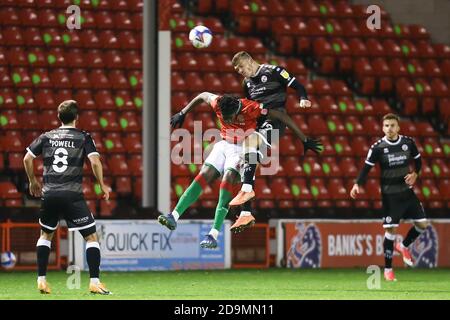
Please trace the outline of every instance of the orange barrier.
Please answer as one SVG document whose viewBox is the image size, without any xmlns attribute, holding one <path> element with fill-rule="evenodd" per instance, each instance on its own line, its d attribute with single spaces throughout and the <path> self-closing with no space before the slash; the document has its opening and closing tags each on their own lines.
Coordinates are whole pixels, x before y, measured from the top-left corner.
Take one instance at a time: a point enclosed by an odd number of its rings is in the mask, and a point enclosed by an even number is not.
<svg viewBox="0 0 450 320">
<path fill-rule="evenodd" d="M 270 250 L 269 239 L 270 241 L 269 225 L 265 223 L 256 223 L 253 227 L 238 234 L 232 234 L 232 242 L 231 246 L 232 254 L 232 268 L 268 268 L 270 264 Z"/>
<path fill-rule="evenodd" d="M 17 262 L 15 266 L 12 270 L 37 270 L 36 255 L 36 243 L 40 235 L 41 226 L 36 223 L 23 223 L 13 222 L 9 221 L 0 224 L 1 239 L 1 246 L 2 252 L 9 251 L 13 252 L 16 256 Z M 57 270 L 61 269 L 60 244 L 61 236 L 61 232 L 58 228 L 54 234 L 48 268 L 50 270 Z"/>
</svg>

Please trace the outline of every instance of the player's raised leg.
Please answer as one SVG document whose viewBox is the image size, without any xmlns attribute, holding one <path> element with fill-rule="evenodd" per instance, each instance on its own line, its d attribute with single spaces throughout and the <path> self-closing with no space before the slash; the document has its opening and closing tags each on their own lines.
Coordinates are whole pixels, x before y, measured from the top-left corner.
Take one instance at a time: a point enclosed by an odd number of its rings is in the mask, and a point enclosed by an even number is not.
<svg viewBox="0 0 450 320">
<path fill-rule="evenodd" d="M 428 225 L 427 221 L 421 221 L 419 222 L 415 222 L 414 224 L 408 232 L 406 236 L 403 241 L 404 242 L 399 242 L 395 244 L 395 249 L 401 253 L 404 262 L 407 266 L 412 267 L 415 265 L 408 247 L 424 232 Z"/>
<path fill-rule="evenodd" d="M 220 172 L 211 164 L 205 163 L 200 172 L 196 177 L 189 187 L 188 187 L 180 198 L 174 210 L 170 213 L 166 215 L 160 215 L 158 218 L 158 222 L 166 227 L 171 230 L 175 230 L 177 226 L 177 221 L 188 208 L 199 198 L 206 186 L 220 176 Z"/>
<path fill-rule="evenodd" d="M 219 198 L 215 213 L 214 223 L 208 235 L 207 234 L 201 243 L 200 242 L 201 247 L 208 248 L 217 248 L 217 238 L 229 209 L 229 203 L 231 200 L 233 193 L 233 184 L 240 181 L 240 176 L 238 172 L 233 169 L 228 169 L 224 175 L 220 185 Z"/>
<path fill-rule="evenodd" d="M 37 286 L 40 293 L 45 294 L 50 294 L 51 290 L 46 278 L 48 264 L 51 247 L 51 243 L 53 236 L 53 232 L 47 230 L 48 232 L 41 230 L 41 235 L 36 245 L 38 272 Z"/>
<path fill-rule="evenodd" d="M 245 159 L 243 178 L 243 184 L 241 189 L 234 199 L 230 202 L 230 206 L 237 206 L 242 205 L 250 200 L 255 197 L 255 193 L 253 189 L 254 185 L 254 181 L 256 170 L 259 160 L 258 147 L 262 140 L 256 132 L 247 137 L 244 143 L 244 161 Z"/>
</svg>

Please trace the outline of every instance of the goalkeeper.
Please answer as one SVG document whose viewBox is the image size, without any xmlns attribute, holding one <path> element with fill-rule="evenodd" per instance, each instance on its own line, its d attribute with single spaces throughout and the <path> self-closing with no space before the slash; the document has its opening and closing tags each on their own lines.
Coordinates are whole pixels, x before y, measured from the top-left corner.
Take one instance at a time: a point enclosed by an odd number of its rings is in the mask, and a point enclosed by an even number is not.
<svg viewBox="0 0 450 320">
<path fill-rule="evenodd" d="M 214 223 L 209 233 L 199 245 L 204 248 L 216 248 L 218 235 L 228 211 L 228 206 L 233 194 L 232 186 L 240 181 L 240 171 L 242 164 L 243 140 L 256 129 L 257 118 L 263 115 L 282 121 L 303 141 L 308 140 L 287 114 L 276 110 L 265 109 L 262 104 L 246 99 L 240 99 L 230 95 L 219 96 L 207 92 L 203 92 L 193 99 L 183 110 L 172 117 L 171 122 L 172 128 L 181 127 L 187 114 L 196 106 L 204 102 L 210 105 L 216 114 L 221 125 L 221 136 L 223 140 L 215 144 L 210 154 L 206 160 L 200 172 L 180 198 L 172 213 L 158 216 L 158 222 L 171 230 L 175 230 L 177 226 L 177 221 L 190 205 L 198 199 L 205 187 L 219 177 L 223 175 L 220 186 L 219 199 L 215 213 Z M 316 141 L 317 145 L 321 146 L 320 142 Z"/>
</svg>

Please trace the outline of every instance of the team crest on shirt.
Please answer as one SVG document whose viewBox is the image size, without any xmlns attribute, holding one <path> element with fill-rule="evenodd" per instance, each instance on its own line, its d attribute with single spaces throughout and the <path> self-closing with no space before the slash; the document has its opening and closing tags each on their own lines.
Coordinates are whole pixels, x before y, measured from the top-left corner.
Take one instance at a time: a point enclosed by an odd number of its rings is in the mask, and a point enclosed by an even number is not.
<svg viewBox="0 0 450 320">
<path fill-rule="evenodd" d="M 402 145 L 402 150 L 405 151 L 409 150 L 408 149 L 408 146 L 405 144 Z"/>
<path fill-rule="evenodd" d="M 284 70 L 280 73 L 281 75 L 284 79 L 288 79 L 290 77 L 289 73 L 285 70 Z"/>
<path fill-rule="evenodd" d="M 308 224 L 304 223 L 297 223 L 296 226 L 297 234 L 293 237 L 289 251 L 287 254 L 287 267 L 292 268 L 319 268 L 321 265 L 321 258 L 322 244 L 320 231 L 318 227 L 313 223 Z"/>
<path fill-rule="evenodd" d="M 438 256 L 439 248 L 438 235 L 435 229 L 431 224 L 425 230 L 414 242 L 410 247 L 411 254 L 416 267 L 427 268 L 433 268 L 438 266 Z"/>
<path fill-rule="evenodd" d="M 261 78 L 261 82 L 263 83 L 267 82 L 267 76 L 265 75 L 264 74 Z"/>
</svg>

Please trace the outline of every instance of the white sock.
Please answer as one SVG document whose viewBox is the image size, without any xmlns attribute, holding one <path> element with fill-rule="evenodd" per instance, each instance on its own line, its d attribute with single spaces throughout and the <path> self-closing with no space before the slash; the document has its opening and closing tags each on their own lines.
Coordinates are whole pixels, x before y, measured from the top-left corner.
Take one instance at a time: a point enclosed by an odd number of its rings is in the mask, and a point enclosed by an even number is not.
<svg viewBox="0 0 450 320">
<path fill-rule="evenodd" d="M 178 221 L 179 217 L 180 216 L 178 212 L 174 210 L 172 213 L 173 217 L 174 217 L 175 221 Z"/>
<path fill-rule="evenodd" d="M 212 228 L 209 233 L 209 235 L 210 235 L 216 240 L 217 240 L 219 232 L 217 229 Z"/>
<path fill-rule="evenodd" d="M 251 212 L 249 211 L 241 211 L 240 216 L 244 217 L 247 216 L 251 216 Z"/>
<path fill-rule="evenodd" d="M 241 191 L 245 192 L 249 192 L 253 191 L 253 188 L 251 184 L 246 184 L 244 183 L 241 188 Z"/>
<path fill-rule="evenodd" d="M 99 284 L 100 282 L 99 278 L 90 278 L 90 283 L 93 284 Z"/>
<path fill-rule="evenodd" d="M 46 276 L 38 276 L 38 281 L 46 281 Z"/>
<path fill-rule="evenodd" d="M 44 239 L 38 239 L 36 246 L 46 246 L 50 248 L 51 248 L 51 241 Z"/>
</svg>

